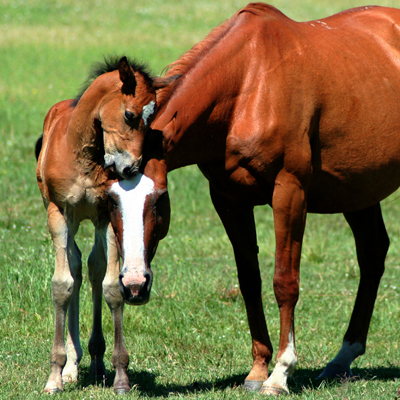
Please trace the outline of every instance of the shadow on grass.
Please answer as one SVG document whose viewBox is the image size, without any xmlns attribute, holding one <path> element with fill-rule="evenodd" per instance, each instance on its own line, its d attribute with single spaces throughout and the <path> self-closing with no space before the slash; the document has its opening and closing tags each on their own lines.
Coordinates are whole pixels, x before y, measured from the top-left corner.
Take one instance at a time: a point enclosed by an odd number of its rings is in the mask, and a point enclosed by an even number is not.
<svg viewBox="0 0 400 400">
<path fill-rule="evenodd" d="M 158 384 L 156 381 L 157 376 L 147 371 L 135 371 L 129 370 L 128 375 L 130 382 L 138 392 L 145 394 L 146 396 L 167 397 L 174 393 L 187 394 L 203 392 L 214 390 L 222 390 L 239 387 L 243 384 L 246 374 L 238 374 L 212 381 L 195 381 L 188 385 Z M 289 388 L 291 393 L 296 395 L 300 394 L 305 390 L 318 390 L 323 381 L 317 379 L 322 370 L 304 369 L 298 369 L 289 381 Z M 400 368 L 392 367 L 378 367 L 376 368 L 367 369 L 357 368 L 353 369 L 354 376 L 350 381 L 359 379 L 366 380 L 391 381 L 395 379 L 400 379 Z M 82 389 L 95 383 L 90 379 L 89 367 L 81 367 L 78 387 Z M 106 387 L 112 387 L 116 372 L 108 370 L 107 375 Z M 338 386 L 349 380 L 337 379 L 324 383 L 330 386 Z M 104 384 L 104 382 L 98 382 L 98 384 Z"/>
<path fill-rule="evenodd" d="M 289 381 L 289 388 L 292 394 L 301 394 L 305 389 L 316 390 L 322 385 L 339 386 L 346 382 L 361 380 L 371 380 L 383 382 L 387 381 L 391 381 L 395 379 L 400 379 L 400 368 L 396 367 L 378 367 L 376 368 L 353 368 L 352 371 L 354 376 L 350 379 L 340 378 L 324 381 L 317 378 L 322 373 L 323 369 L 314 370 L 312 369 L 297 369 Z"/>
</svg>

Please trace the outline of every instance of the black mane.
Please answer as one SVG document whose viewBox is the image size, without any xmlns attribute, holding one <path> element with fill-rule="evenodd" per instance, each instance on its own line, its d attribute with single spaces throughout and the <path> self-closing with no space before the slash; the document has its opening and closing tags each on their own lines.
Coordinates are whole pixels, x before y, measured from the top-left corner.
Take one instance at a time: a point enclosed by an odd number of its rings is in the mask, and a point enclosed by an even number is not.
<svg viewBox="0 0 400 400">
<path fill-rule="evenodd" d="M 102 74 L 118 70 L 120 61 L 123 56 L 113 56 L 108 56 L 104 58 L 103 62 L 98 62 L 93 64 L 90 68 L 87 80 L 84 83 L 81 87 L 79 92 L 75 98 L 72 106 L 76 106 L 84 93 L 88 88 L 93 81 Z M 146 64 L 137 62 L 136 60 L 130 59 L 128 58 L 128 63 L 133 69 L 141 74 L 150 87 L 152 86 L 152 74 Z"/>
</svg>

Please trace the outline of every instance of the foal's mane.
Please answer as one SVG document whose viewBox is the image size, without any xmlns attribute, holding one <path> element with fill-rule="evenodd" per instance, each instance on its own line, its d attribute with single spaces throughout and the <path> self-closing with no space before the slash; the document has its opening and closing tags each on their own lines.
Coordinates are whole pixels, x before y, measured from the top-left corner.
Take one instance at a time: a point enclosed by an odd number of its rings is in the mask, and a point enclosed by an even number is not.
<svg viewBox="0 0 400 400">
<path fill-rule="evenodd" d="M 261 3 L 251 3 L 239 11 L 232 17 L 215 28 L 200 42 L 196 44 L 176 61 L 168 65 L 165 69 L 167 77 L 175 75 L 183 75 L 196 65 L 196 64 L 222 40 L 234 25 L 235 21 L 239 15 L 245 12 L 249 12 L 255 15 L 264 15 L 268 13 L 279 11 L 272 6 Z M 169 85 L 157 92 L 157 102 L 159 106 L 165 103 L 169 99 L 176 87 L 182 80 L 177 80 L 175 84 Z"/>
<path fill-rule="evenodd" d="M 84 83 L 81 87 L 76 97 L 75 97 L 73 105 L 76 106 L 84 93 L 95 79 L 99 77 L 100 75 L 120 69 L 119 68 L 119 62 L 123 56 L 111 55 L 113 56 L 106 56 L 103 61 L 95 63 L 90 67 L 88 77 Z M 140 73 L 144 78 L 149 87 L 152 87 L 152 74 L 146 64 L 138 62 L 133 59 L 127 58 L 129 64 L 135 72 Z"/>
</svg>

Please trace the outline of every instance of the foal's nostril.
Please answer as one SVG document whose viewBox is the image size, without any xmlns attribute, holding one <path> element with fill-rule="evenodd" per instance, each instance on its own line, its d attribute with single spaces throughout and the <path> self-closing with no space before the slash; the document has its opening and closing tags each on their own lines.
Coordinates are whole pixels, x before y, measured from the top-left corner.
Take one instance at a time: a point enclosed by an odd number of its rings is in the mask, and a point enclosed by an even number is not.
<svg viewBox="0 0 400 400">
<path fill-rule="evenodd" d="M 144 276 L 145 280 L 145 282 L 143 282 L 141 290 L 147 292 L 151 289 L 152 277 L 150 273 L 149 272 L 145 272 Z"/>
<path fill-rule="evenodd" d="M 138 172 L 138 168 L 134 165 L 131 166 L 123 168 L 122 173 L 125 177 L 130 178 L 134 176 Z"/>
</svg>

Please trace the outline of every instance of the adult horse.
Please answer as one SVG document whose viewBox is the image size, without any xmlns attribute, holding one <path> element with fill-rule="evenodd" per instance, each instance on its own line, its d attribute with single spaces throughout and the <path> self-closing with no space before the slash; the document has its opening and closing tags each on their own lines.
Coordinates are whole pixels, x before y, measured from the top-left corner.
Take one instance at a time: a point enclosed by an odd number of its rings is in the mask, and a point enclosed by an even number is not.
<svg viewBox="0 0 400 400">
<path fill-rule="evenodd" d="M 294 312 L 299 294 L 299 270 L 301 249 L 307 213 L 343 213 L 354 234 L 361 276 L 353 313 L 340 351 L 320 376 L 351 375 L 350 365 L 355 358 L 364 353 L 369 325 L 389 243 L 381 213 L 380 202 L 400 186 L 400 10 L 379 7 L 366 7 L 349 10 L 322 20 L 300 23 L 293 21 L 271 6 L 251 3 L 215 30 L 170 66 L 166 77 L 182 73 L 182 78 L 156 94 L 159 110 L 151 128 L 163 134 L 165 159 L 169 171 L 191 164 L 197 164 L 210 183 L 211 198 L 233 246 L 241 289 L 245 302 L 252 339 L 253 365 L 244 386 L 268 394 L 288 393 L 287 377 L 294 371 L 297 361 L 294 330 Z M 269 203 L 273 210 L 276 244 L 275 272 L 273 282 L 280 313 L 280 338 L 275 367 L 271 375 L 267 372 L 273 351 L 263 311 L 253 206 Z"/>
<path fill-rule="evenodd" d="M 88 262 L 93 301 L 93 327 L 89 345 L 91 360 L 91 376 L 102 381 L 106 373 L 103 361 L 105 342 L 102 332 L 101 313 L 102 289 L 113 318 L 115 339 L 113 362 L 116 372 L 114 392 L 124 393 L 130 390 L 127 369 L 129 358 L 123 339 L 122 318 L 124 304 L 143 304 L 148 301 L 152 280 L 150 264 L 159 239 L 165 235 L 169 220 L 169 203 L 166 185 L 166 168 L 162 156 L 160 138 L 154 133 L 146 136 L 146 143 L 141 140 L 147 131 L 156 107 L 156 91 L 168 84 L 169 79 L 151 78 L 144 68 L 124 58 L 110 60 L 98 66 L 92 76 L 93 81 L 76 99 L 60 102 L 51 108 L 45 119 L 43 134 L 35 147 L 38 159 L 37 178 L 48 216 L 48 225 L 56 251 L 55 271 L 52 281 L 52 292 L 55 311 L 55 336 L 50 358 L 51 371 L 44 391 L 51 393 L 63 390 L 63 382 L 76 381 L 78 377 L 78 364 L 83 354 L 79 337 L 79 292 L 82 280 L 81 254 L 74 238 L 82 220 L 90 219 L 95 227 L 95 242 Z M 65 348 L 64 341 L 65 318 L 67 310 L 69 314 L 67 343 Z M 140 157 L 147 142 L 149 149 L 144 160 Z M 144 224 L 141 230 L 130 229 L 139 222 Z M 127 179 L 118 180 L 115 172 Z M 120 272 L 120 255 L 124 264 Z M 158 214 L 153 211 L 157 200 Z M 111 168 L 105 171 L 104 164 Z"/>
</svg>

